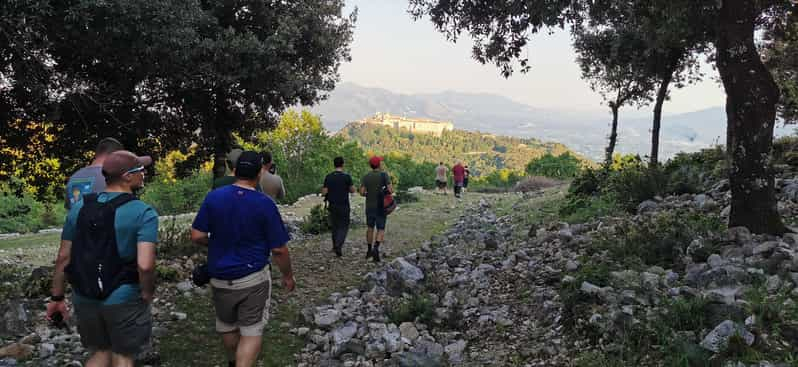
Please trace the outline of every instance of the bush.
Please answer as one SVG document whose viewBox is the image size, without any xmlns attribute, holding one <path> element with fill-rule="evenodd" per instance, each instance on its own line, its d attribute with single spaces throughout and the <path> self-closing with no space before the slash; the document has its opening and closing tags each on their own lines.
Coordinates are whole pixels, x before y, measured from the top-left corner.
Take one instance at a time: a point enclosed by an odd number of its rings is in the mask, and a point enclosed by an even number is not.
<svg viewBox="0 0 798 367">
<path fill-rule="evenodd" d="M 569 196 L 592 196 L 600 193 L 602 183 L 605 179 L 608 171 L 604 169 L 595 169 L 587 168 L 580 172 L 571 183 L 569 187 Z"/>
<path fill-rule="evenodd" d="M 520 181 L 525 177 L 522 172 L 515 171 L 508 169 L 499 169 L 501 170 L 494 171 L 487 175 L 474 177 L 470 179 L 470 187 L 476 191 L 507 191 L 515 186 Z"/>
<path fill-rule="evenodd" d="M 403 299 L 394 304 L 389 306 L 387 311 L 387 315 L 390 322 L 399 325 L 404 322 L 416 322 L 416 318 L 419 322 L 430 325 L 435 317 L 434 305 L 430 299 L 422 295 L 414 295 L 408 299 Z"/>
<path fill-rule="evenodd" d="M 525 170 L 526 174 L 530 176 L 541 176 L 553 178 L 563 179 L 575 177 L 578 173 L 580 168 L 580 160 L 567 152 L 558 156 L 547 153 L 541 157 L 533 160 L 528 163 Z"/>
<path fill-rule="evenodd" d="M 166 181 L 155 181 L 145 186 L 143 194 L 140 195 L 141 200 L 152 206 L 157 210 L 159 215 L 172 215 L 192 212 L 196 212 L 204 199 L 205 195 L 209 192 L 212 182 L 212 177 L 210 172 L 199 171 L 188 177 L 181 179 L 170 179 Z"/>
<path fill-rule="evenodd" d="M 774 163 L 784 164 L 788 164 L 792 166 L 798 166 L 798 136 L 785 136 L 774 140 L 772 154 L 772 159 Z"/>
<path fill-rule="evenodd" d="M 519 192 L 529 192 L 536 191 L 547 188 L 559 185 L 560 181 L 551 178 L 540 176 L 531 176 L 533 177 L 528 177 L 518 182 L 514 187 L 514 191 Z"/>
<path fill-rule="evenodd" d="M 331 226 L 329 222 L 329 217 L 327 211 L 321 203 L 311 208 L 310 215 L 306 216 L 300 226 L 300 228 L 303 232 L 311 234 L 320 234 L 332 231 L 331 230 Z"/>
<path fill-rule="evenodd" d="M 658 214 L 652 217 L 647 217 L 637 222 L 628 222 L 618 225 L 611 231 L 603 232 L 594 242 L 596 252 L 607 250 L 612 259 L 623 262 L 632 266 L 644 264 L 650 266 L 658 265 L 667 268 L 679 267 L 683 264 L 678 260 L 685 253 L 689 244 L 696 238 L 707 238 L 712 234 L 721 231 L 724 226 L 719 217 L 684 211 L 676 211 Z"/>
<path fill-rule="evenodd" d="M 16 179 L 12 179 L 6 182 L 0 183 L 0 233 L 17 232 L 24 233 L 36 231 L 45 227 L 44 219 L 50 216 L 45 209 L 45 205 L 35 200 L 34 197 L 22 190 L 22 182 Z M 54 222 L 57 218 L 50 218 Z"/>
<path fill-rule="evenodd" d="M 614 214 L 622 210 L 616 200 L 609 195 L 604 196 L 593 196 L 589 197 L 583 196 L 568 196 L 558 211 L 561 220 L 570 223 L 583 223 L 593 219 Z"/>
<path fill-rule="evenodd" d="M 617 171 L 611 171 L 608 177 L 604 190 L 604 194 L 609 194 L 617 198 L 619 204 L 628 211 L 633 212 L 635 211 L 639 203 L 653 198 L 664 193 L 666 181 L 662 172 L 657 168 L 650 168 L 642 166 L 629 166 Z"/>
</svg>

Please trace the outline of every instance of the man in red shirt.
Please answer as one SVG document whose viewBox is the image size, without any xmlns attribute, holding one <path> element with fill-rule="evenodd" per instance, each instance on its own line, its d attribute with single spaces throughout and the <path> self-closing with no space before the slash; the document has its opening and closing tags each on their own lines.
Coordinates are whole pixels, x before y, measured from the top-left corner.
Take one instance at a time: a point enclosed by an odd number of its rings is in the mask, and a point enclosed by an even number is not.
<svg viewBox="0 0 798 367">
<path fill-rule="evenodd" d="M 462 189 L 464 185 L 465 175 L 465 168 L 461 162 L 457 162 L 457 164 L 452 168 L 453 176 L 455 197 L 459 198 L 461 197 Z"/>
</svg>

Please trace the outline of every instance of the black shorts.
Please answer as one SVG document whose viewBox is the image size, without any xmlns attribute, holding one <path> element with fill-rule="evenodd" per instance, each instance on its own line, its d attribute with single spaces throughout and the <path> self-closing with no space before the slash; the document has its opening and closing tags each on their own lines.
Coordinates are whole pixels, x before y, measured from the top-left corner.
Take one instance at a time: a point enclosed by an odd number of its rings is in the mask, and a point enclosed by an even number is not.
<svg viewBox="0 0 798 367">
<path fill-rule="evenodd" d="M 441 189 L 446 188 L 447 184 L 447 182 L 446 181 L 436 180 L 436 184 L 439 189 Z"/>
<path fill-rule="evenodd" d="M 385 230 L 387 222 L 387 216 L 383 214 L 380 209 L 366 209 L 367 228 L 377 228 L 377 230 Z"/>
<path fill-rule="evenodd" d="M 140 353 L 151 342 L 152 328 L 152 319 L 150 305 L 139 300 L 134 302 L 115 305 L 102 305 L 98 303 L 90 302 L 79 303 L 75 304 L 75 313 L 82 345 L 87 349 L 95 351 L 110 351 L 116 354 L 133 357 Z"/>
</svg>

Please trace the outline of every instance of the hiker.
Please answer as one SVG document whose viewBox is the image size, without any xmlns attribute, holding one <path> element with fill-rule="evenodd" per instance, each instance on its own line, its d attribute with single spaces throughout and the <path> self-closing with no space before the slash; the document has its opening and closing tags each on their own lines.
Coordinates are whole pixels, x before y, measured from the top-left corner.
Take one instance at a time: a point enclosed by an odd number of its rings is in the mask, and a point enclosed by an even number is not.
<svg viewBox="0 0 798 367">
<path fill-rule="evenodd" d="M 69 210 L 75 204 L 80 201 L 84 195 L 92 193 L 98 193 L 103 191 L 106 187 L 106 180 L 102 173 L 102 166 L 108 155 L 116 151 L 124 150 L 122 144 L 114 138 L 106 137 L 99 142 L 95 149 L 95 155 L 91 164 L 76 171 L 67 181 L 65 194 L 65 209 Z"/>
<path fill-rule="evenodd" d="M 262 190 L 262 192 L 271 197 L 275 201 L 285 198 L 286 193 L 282 178 L 276 174 L 276 166 L 273 161 L 272 154 L 269 152 L 263 152 L 263 172 L 259 180 L 259 185 Z"/>
<path fill-rule="evenodd" d="M 102 192 L 86 195 L 70 209 L 64 225 L 53 278 L 51 296 L 46 309 L 47 319 L 56 322 L 69 317 L 69 311 L 65 299 L 65 282 L 67 275 L 72 288 L 72 301 L 77 319 L 77 326 L 82 345 L 92 353 L 84 365 L 88 367 L 110 366 L 119 367 L 134 367 L 135 358 L 150 342 L 152 327 L 151 305 L 155 289 L 155 249 L 158 233 L 158 214 L 152 207 L 136 198 L 132 192 L 143 186 L 145 170 L 152 162 L 151 157 L 139 157 L 128 151 L 116 151 L 106 156 L 102 166 L 106 187 Z"/>
<path fill-rule="evenodd" d="M 293 291 L 295 285 L 290 257 L 287 245 L 289 237 L 275 202 L 268 196 L 256 191 L 255 187 L 262 175 L 262 155 L 252 151 L 243 151 L 235 166 L 236 180 L 234 184 L 214 190 L 207 194 L 192 225 L 191 240 L 199 245 L 208 247 L 207 275 L 211 278 L 212 296 L 216 317 L 215 329 L 221 335 L 228 359 L 228 366 L 249 367 L 255 364 L 261 349 L 263 330 L 268 320 L 271 290 L 270 256 L 280 269 L 284 287 L 288 292 Z"/>
<path fill-rule="evenodd" d="M 381 261 L 379 249 L 384 240 L 387 216 L 383 209 L 383 205 L 382 201 L 385 193 L 393 193 L 393 189 L 389 175 L 382 171 L 382 164 L 383 158 L 376 156 L 369 159 L 369 164 L 372 170 L 361 179 L 360 194 L 366 197 L 367 243 L 367 248 L 366 259 L 371 258 L 376 262 Z M 376 229 L 376 239 L 375 236 L 375 227 Z"/>
<path fill-rule="evenodd" d="M 469 182 L 470 174 L 470 170 L 468 165 L 465 165 L 464 168 L 465 176 L 464 174 L 463 187 L 463 192 L 467 191 L 468 186 Z"/>
<path fill-rule="evenodd" d="M 464 185 L 465 173 L 465 169 L 459 160 L 452 169 L 454 185 L 454 193 L 456 198 L 461 198 L 462 194 L 462 189 Z"/>
<path fill-rule="evenodd" d="M 341 157 L 336 157 L 333 162 L 335 170 L 326 176 L 324 182 L 322 190 L 322 194 L 328 204 L 329 219 L 332 229 L 332 237 L 333 251 L 338 257 L 342 257 L 342 248 L 348 233 L 350 221 L 350 199 L 349 194 L 357 192 L 350 175 L 344 172 L 344 159 Z"/>
<path fill-rule="evenodd" d="M 437 192 L 445 195 L 447 194 L 446 190 L 447 186 L 447 175 L 448 169 L 443 162 L 439 162 L 441 163 L 436 167 L 436 182 Z"/>
<path fill-rule="evenodd" d="M 237 161 L 243 150 L 236 148 L 230 151 L 227 155 L 225 162 L 226 169 L 227 174 L 225 176 L 217 178 L 213 181 L 212 189 L 216 189 L 223 186 L 232 185 L 236 181 L 234 171 Z"/>
</svg>

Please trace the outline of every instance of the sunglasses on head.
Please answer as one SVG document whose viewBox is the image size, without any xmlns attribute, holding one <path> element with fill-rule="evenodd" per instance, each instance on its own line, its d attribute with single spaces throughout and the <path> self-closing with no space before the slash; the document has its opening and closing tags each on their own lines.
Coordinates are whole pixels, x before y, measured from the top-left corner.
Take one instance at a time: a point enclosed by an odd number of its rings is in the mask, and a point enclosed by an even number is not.
<svg viewBox="0 0 798 367">
<path fill-rule="evenodd" d="M 144 166 L 141 166 L 134 168 L 127 171 L 126 170 L 126 174 L 131 174 L 141 172 L 145 170 L 145 168 Z"/>
</svg>

